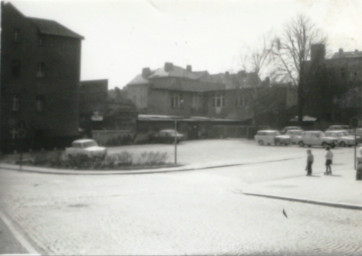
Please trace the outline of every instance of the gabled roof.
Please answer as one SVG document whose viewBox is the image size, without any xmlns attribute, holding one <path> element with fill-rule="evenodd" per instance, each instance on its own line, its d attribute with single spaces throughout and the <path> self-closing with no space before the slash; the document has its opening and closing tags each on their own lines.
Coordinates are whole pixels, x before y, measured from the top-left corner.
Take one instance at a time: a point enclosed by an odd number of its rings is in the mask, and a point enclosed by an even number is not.
<svg viewBox="0 0 362 256">
<path fill-rule="evenodd" d="M 76 33 L 62 25 L 55 21 L 43 19 L 36 18 L 32 18 L 28 17 L 27 19 L 35 25 L 41 34 L 57 36 L 73 38 L 78 39 L 84 39 L 84 37 Z"/>
</svg>

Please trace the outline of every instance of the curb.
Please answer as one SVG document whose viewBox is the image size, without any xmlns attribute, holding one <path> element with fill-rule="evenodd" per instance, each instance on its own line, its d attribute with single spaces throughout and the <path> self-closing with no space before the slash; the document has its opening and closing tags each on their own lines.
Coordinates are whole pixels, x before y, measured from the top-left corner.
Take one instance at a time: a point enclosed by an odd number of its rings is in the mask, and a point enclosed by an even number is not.
<svg viewBox="0 0 362 256">
<path fill-rule="evenodd" d="M 178 169 L 180 167 L 174 167 L 174 169 L 156 169 L 134 170 L 130 171 L 120 170 L 71 170 L 73 169 L 65 170 L 61 170 L 57 169 L 40 167 L 28 166 L 24 166 L 20 167 L 19 165 L 7 164 L 6 165 L 0 164 L 0 169 L 12 170 L 22 172 L 36 173 L 43 174 L 68 175 L 125 175 L 148 174 L 170 173 L 175 172 L 181 172 L 210 169 L 230 167 L 248 165 L 285 161 L 301 158 L 299 157 L 291 157 L 293 158 L 288 158 L 272 160 L 253 162 L 236 163 L 204 166 L 194 167 L 191 166 Z"/>
<path fill-rule="evenodd" d="M 341 208 L 357 210 L 362 210 L 362 205 L 357 205 L 346 203 L 337 203 L 325 201 L 321 201 L 308 199 L 302 198 L 297 198 L 282 196 L 265 194 L 248 192 L 241 192 L 245 195 L 250 196 L 255 196 L 267 198 L 283 200 L 304 203 L 319 205 L 333 207 L 337 208 Z"/>
</svg>

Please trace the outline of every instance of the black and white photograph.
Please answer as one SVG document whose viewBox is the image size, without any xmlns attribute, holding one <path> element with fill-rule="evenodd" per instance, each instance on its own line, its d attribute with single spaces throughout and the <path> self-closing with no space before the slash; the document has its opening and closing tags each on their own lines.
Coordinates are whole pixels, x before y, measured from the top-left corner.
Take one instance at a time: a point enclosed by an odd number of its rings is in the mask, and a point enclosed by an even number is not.
<svg viewBox="0 0 362 256">
<path fill-rule="evenodd" d="M 0 125 L 0 256 L 87 255 L 155 256 L 202 255 L 362 255 L 362 0 L 1 0 Z"/>
</svg>

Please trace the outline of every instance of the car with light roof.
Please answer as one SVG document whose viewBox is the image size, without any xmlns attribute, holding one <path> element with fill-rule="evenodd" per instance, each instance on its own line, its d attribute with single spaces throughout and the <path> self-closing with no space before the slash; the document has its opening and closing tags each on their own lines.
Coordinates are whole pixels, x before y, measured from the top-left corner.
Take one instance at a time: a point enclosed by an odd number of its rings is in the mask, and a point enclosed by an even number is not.
<svg viewBox="0 0 362 256">
<path fill-rule="evenodd" d="M 347 125 L 331 125 L 331 127 L 330 125 L 326 131 L 330 131 L 343 130 L 348 130 L 351 128 Z"/>
<path fill-rule="evenodd" d="M 65 155 L 69 157 L 69 156 L 82 155 L 86 155 L 90 157 L 97 157 L 104 158 L 107 154 L 107 148 L 99 146 L 95 140 L 91 139 L 79 139 L 72 142 L 71 147 L 66 148 L 65 151 Z"/>
<path fill-rule="evenodd" d="M 291 144 L 298 144 L 301 140 L 302 142 L 302 135 L 304 131 L 302 130 L 289 130 L 285 133 L 290 137 Z"/>
<path fill-rule="evenodd" d="M 303 131 L 303 129 L 299 126 L 286 126 L 286 128 L 285 126 L 281 132 L 283 134 L 284 134 L 291 130 L 299 130 Z"/>
<path fill-rule="evenodd" d="M 313 130 L 315 131 L 304 131 L 302 135 L 302 140 L 298 143 L 300 147 L 307 146 L 311 147 L 314 146 L 321 146 L 325 148 L 328 147 L 334 148 L 337 144 L 338 143 L 338 139 L 334 137 L 326 136 L 323 132 L 318 130 Z"/>
<path fill-rule="evenodd" d="M 331 131 L 326 131 L 324 136 L 333 137 L 337 139 L 337 145 L 343 147 L 348 146 L 352 146 L 356 144 L 356 140 L 354 136 L 349 134 L 350 133 L 346 130 L 335 130 Z"/>
<path fill-rule="evenodd" d="M 277 130 L 259 130 L 254 137 L 254 140 L 260 145 L 289 145 L 290 143 L 290 138 L 289 136 L 281 135 L 279 131 Z"/>
<path fill-rule="evenodd" d="M 156 133 L 151 136 L 151 141 L 157 143 L 173 143 L 176 141 L 177 143 L 181 142 L 185 138 L 184 134 L 180 133 L 177 131 L 173 129 L 163 129 Z"/>
</svg>

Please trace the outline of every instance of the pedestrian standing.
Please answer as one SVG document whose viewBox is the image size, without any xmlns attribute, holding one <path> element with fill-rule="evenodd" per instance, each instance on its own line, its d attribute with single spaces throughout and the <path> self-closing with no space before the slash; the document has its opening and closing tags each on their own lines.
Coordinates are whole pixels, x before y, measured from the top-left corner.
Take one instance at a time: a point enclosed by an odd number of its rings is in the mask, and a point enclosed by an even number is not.
<svg viewBox="0 0 362 256">
<path fill-rule="evenodd" d="M 329 147 L 326 148 L 327 152 L 325 156 L 326 160 L 326 170 L 325 175 L 332 175 L 332 171 L 331 167 L 333 159 L 333 154 Z"/>
<path fill-rule="evenodd" d="M 310 149 L 308 149 L 307 152 L 307 165 L 306 169 L 307 173 L 307 176 L 311 176 L 312 174 L 312 166 L 314 159 L 314 157 Z"/>
</svg>

